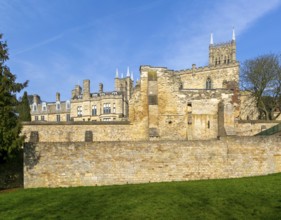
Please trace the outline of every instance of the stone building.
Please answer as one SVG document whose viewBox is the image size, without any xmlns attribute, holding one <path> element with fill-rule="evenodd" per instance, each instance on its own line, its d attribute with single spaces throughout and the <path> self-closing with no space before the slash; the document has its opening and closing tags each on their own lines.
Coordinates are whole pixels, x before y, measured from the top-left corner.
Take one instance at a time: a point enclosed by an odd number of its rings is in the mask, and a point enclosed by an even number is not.
<svg viewBox="0 0 281 220">
<path fill-rule="evenodd" d="M 61 101 L 60 98 L 60 93 L 56 93 L 56 102 L 47 102 L 41 101 L 40 96 L 36 95 L 33 95 L 33 101 L 30 107 L 31 107 L 31 120 L 34 121 L 45 121 L 54 122 L 69 121 L 71 120 L 70 115 L 71 108 L 71 104 L 69 100 L 65 101 Z"/>
<path fill-rule="evenodd" d="M 72 90 L 71 106 L 71 118 L 75 121 L 122 121 L 128 119 L 128 114 L 129 108 L 128 104 L 132 94 L 133 90 L 133 80 L 128 67 L 127 75 L 124 79 L 123 77 L 119 78 L 118 74 L 118 70 L 116 70 L 115 85 L 115 91 L 105 92 L 103 89 L 103 85 L 101 82 L 99 85 L 99 91 L 94 93 L 90 93 L 90 80 L 83 80 L 83 92 L 81 86 L 76 86 L 74 90 Z"/>
<path fill-rule="evenodd" d="M 240 113 L 238 94 L 239 70 L 239 64 L 236 60 L 236 47 L 235 36 L 233 32 L 232 41 L 221 44 L 214 44 L 212 34 L 209 49 L 209 66 L 197 68 L 194 63 L 191 69 L 176 71 L 161 67 L 141 66 L 140 71 L 140 82 L 136 87 L 133 95 L 130 101 L 130 122 L 140 123 L 144 122 L 144 134 L 147 134 L 150 139 L 185 140 L 217 138 L 218 136 L 235 135 L 235 119 L 239 117 Z"/>
<path fill-rule="evenodd" d="M 243 106 L 245 98 L 241 95 L 238 87 L 239 79 L 239 63 L 236 59 L 236 43 L 234 30 L 231 41 L 225 43 L 215 44 L 211 34 L 209 49 L 209 62 L 208 66 L 198 67 L 193 63 L 192 68 L 176 71 L 162 67 L 140 66 L 140 80 L 134 85 L 132 77 L 128 69 L 126 77 L 119 77 L 118 71 L 116 71 L 115 85 L 115 90 L 111 92 L 103 92 L 103 84 L 99 84 L 99 91 L 94 93 L 90 92 L 90 80 L 83 80 L 83 88 L 76 86 L 72 93 L 71 100 L 65 104 L 69 103 L 70 109 L 62 108 L 60 113 L 65 115 L 65 122 L 69 119 L 73 121 L 128 121 L 127 125 L 113 125 L 105 128 L 109 131 L 114 131 L 114 135 L 108 136 L 108 133 L 104 130 L 91 127 L 88 123 L 87 131 L 92 131 L 94 133 L 93 140 L 101 141 L 120 140 L 197 140 L 212 139 L 224 136 L 235 135 L 237 128 L 237 120 L 247 116 L 248 114 Z M 55 109 L 52 117 L 45 116 L 47 120 L 53 121 L 59 112 Z M 41 112 L 32 111 L 32 120 L 35 116 L 39 116 Z M 80 138 L 77 132 L 75 138 L 83 140 L 83 131 Z M 71 137 L 67 133 L 65 137 Z M 242 96 L 243 100 L 239 100 Z"/>
<path fill-rule="evenodd" d="M 83 89 L 78 85 L 76 85 L 72 92 L 71 100 L 60 102 L 60 93 L 57 93 L 56 102 L 41 102 L 39 95 L 34 95 L 33 102 L 31 105 L 31 109 L 32 121 L 47 121 L 52 122 L 75 121 L 127 121 L 129 109 L 128 103 L 133 91 L 133 77 L 128 68 L 126 77 L 119 77 L 118 70 L 116 70 L 115 85 L 115 91 L 104 91 L 102 83 L 99 84 L 99 92 L 90 93 L 90 80 L 83 80 Z"/>
</svg>

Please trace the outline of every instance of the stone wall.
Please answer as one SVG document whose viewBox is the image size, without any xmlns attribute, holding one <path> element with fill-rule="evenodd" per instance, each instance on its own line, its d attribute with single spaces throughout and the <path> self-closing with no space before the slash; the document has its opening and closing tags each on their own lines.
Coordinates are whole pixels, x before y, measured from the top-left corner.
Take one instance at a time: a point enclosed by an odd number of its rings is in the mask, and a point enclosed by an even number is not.
<svg viewBox="0 0 281 220">
<path fill-rule="evenodd" d="M 210 78 L 212 82 L 212 88 L 216 89 L 219 88 L 225 88 L 224 82 L 231 82 L 229 81 L 239 82 L 239 65 L 240 64 L 237 63 L 233 64 L 223 65 L 219 66 L 194 68 L 192 69 L 184 70 L 176 72 L 180 76 L 183 83 L 183 89 L 205 89 L 206 87 L 206 82 L 207 78 Z"/>
<path fill-rule="evenodd" d="M 80 142 L 85 140 L 85 135 L 86 131 L 91 131 L 93 135 L 93 141 L 126 141 L 147 140 L 147 134 L 144 132 L 142 132 L 142 127 L 137 124 L 121 123 L 104 123 L 82 122 L 80 123 L 26 123 L 23 127 L 22 134 L 26 136 L 26 141 L 29 141 L 31 132 L 36 131 L 39 135 L 39 142 Z"/>
<path fill-rule="evenodd" d="M 240 136 L 252 136 L 257 134 L 278 124 L 279 123 L 281 123 L 281 121 L 264 121 L 254 120 L 252 121 L 238 121 L 235 125 L 235 130 L 237 135 Z"/>
<path fill-rule="evenodd" d="M 239 139 L 227 137 L 220 140 L 194 141 L 157 141 L 123 142 L 61 143 L 55 142 L 31 144 L 31 143 L 26 144 L 24 148 L 24 188 L 41 187 L 93 186 L 99 185 L 172 181 L 182 181 L 200 179 L 229 178 L 258 175 L 264 175 L 272 173 L 281 172 L 281 137 L 239 137 Z"/>
</svg>

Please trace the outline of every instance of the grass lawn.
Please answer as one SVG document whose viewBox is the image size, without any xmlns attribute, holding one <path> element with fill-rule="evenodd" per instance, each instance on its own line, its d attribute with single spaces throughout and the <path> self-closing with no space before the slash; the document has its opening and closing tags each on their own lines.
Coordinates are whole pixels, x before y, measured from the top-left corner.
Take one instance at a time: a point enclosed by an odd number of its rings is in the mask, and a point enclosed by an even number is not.
<svg viewBox="0 0 281 220">
<path fill-rule="evenodd" d="M 87 219 L 281 219 L 281 174 L 276 174 L 267 176 L 236 179 L 195 181 L 185 182 L 156 183 L 132 185 L 110 186 L 86 187 L 61 188 L 49 189 L 42 188 L 38 189 L 21 189 L 9 192 L 0 192 L 0 219 Z"/>
</svg>

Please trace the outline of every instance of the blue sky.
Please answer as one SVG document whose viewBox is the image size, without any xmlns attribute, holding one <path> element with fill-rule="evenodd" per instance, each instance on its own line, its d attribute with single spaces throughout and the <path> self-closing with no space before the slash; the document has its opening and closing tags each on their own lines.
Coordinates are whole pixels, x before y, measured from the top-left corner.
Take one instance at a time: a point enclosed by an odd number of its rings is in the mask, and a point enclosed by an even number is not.
<svg viewBox="0 0 281 220">
<path fill-rule="evenodd" d="M 17 75 L 18 81 L 29 80 L 29 85 L 26 91 L 30 94 L 39 94 L 43 100 L 54 101 L 56 91 L 60 92 L 63 100 L 70 99 L 71 91 L 77 83 L 82 85 L 83 79 L 91 79 L 91 92 L 98 91 L 98 84 L 103 81 L 105 90 L 110 91 L 114 90 L 114 80 L 116 68 L 125 75 L 128 65 L 134 74 L 134 79 L 139 78 L 139 65 L 163 66 L 176 70 L 191 68 L 193 62 L 198 66 L 204 66 L 208 64 L 208 49 L 210 38 L 210 33 L 214 33 L 214 43 L 225 42 L 231 40 L 232 28 L 235 27 L 237 46 L 237 58 L 240 62 L 267 53 L 281 53 L 281 0 L 214 0 L 210 1 L 202 0 L 144 0 L 140 1 L 126 0 L 19 0 L 0 0 L 0 32 L 4 34 L 4 38 L 8 43 L 10 58 L 8 65 L 13 73 Z"/>
</svg>

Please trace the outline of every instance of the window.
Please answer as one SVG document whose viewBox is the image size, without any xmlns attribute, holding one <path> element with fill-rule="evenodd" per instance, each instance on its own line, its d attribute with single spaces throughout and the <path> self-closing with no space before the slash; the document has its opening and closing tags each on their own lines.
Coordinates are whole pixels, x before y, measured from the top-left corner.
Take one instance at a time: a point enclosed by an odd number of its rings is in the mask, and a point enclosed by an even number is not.
<svg viewBox="0 0 281 220">
<path fill-rule="evenodd" d="M 110 114 L 111 112 L 111 108 L 110 103 L 104 103 L 103 106 L 103 113 L 106 114 Z"/>
<path fill-rule="evenodd" d="M 38 121 L 38 116 L 35 116 L 35 121 Z"/>
<path fill-rule="evenodd" d="M 71 121 L 70 114 L 67 114 L 66 117 L 66 121 Z"/>
<path fill-rule="evenodd" d="M 158 99 L 157 95 L 149 95 L 148 98 L 149 105 L 158 105 Z"/>
<path fill-rule="evenodd" d="M 60 102 L 57 102 L 56 105 L 56 110 L 60 110 L 61 109 Z"/>
<path fill-rule="evenodd" d="M 47 109 L 46 102 L 43 102 L 42 105 L 42 111 L 47 111 Z"/>
<path fill-rule="evenodd" d="M 209 130 L 210 128 L 210 121 L 208 121 L 207 126 Z"/>
<path fill-rule="evenodd" d="M 70 105 L 70 101 L 68 99 L 66 102 L 66 109 L 69 110 L 71 106 Z"/>
<path fill-rule="evenodd" d="M 110 121 L 110 118 L 103 118 L 103 121 Z"/>
<path fill-rule="evenodd" d="M 113 105 L 113 113 L 116 113 L 116 107 L 114 102 Z"/>
<path fill-rule="evenodd" d="M 83 111 L 82 107 L 83 106 L 78 106 L 77 109 L 77 115 L 78 117 L 82 117 L 82 112 L 83 114 L 82 109 Z"/>
<path fill-rule="evenodd" d="M 44 121 L 45 119 L 45 117 L 43 116 L 41 116 L 41 121 Z"/>
<path fill-rule="evenodd" d="M 206 89 L 212 89 L 212 82 L 210 78 L 207 78 L 206 83 Z"/>
<path fill-rule="evenodd" d="M 96 105 L 93 105 L 92 108 L 92 116 L 98 115 L 97 114 L 97 109 Z"/>
<path fill-rule="evenodd" d="M 157 81 L 157 72 L 148 72 L 148 81 Z"/>
<path fill-rule="evenodd" d="M 60 122 L 60 115 L 56 115 L 56 121 L 59 122 Z"/>
</svg>

